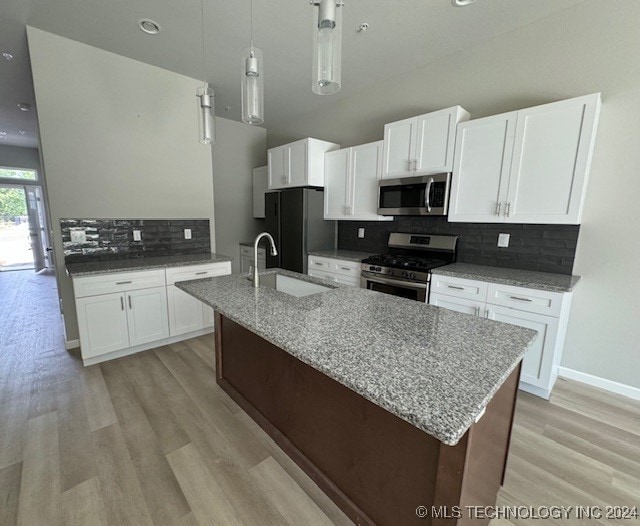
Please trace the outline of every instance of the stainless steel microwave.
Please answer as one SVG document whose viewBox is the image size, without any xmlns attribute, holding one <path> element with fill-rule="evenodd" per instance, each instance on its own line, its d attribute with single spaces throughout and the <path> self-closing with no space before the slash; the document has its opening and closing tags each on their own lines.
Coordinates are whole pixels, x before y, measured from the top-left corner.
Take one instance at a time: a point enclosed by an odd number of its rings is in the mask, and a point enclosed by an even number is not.
<svg viewBox="0 0 640 526">
<path fill-rule="evenodd" d="M 447 215 L 451 178 L 451 173 L 439 173 L 423 176 L 381 180 L 379 184 L 378 203 L 378 214 L 395 216 L 406 215 L 424 216 L 429 215 Z"/>
</svg>

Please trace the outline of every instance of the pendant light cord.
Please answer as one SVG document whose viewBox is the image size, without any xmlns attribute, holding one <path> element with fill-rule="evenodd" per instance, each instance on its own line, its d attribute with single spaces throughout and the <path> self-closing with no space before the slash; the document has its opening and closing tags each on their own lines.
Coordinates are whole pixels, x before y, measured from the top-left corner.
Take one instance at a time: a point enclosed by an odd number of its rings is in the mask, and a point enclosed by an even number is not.
<svg viewBox="0 0 640 526">
<path fill-rule="evenodd" d="M 204 0 L 200 0 L 201 8 L 201 18 L 202 40 L 202 60 L 203 82 L 203 87 L 206 91 L 207 86 L 206 75 L 206 71 L 205 48 L 205 33 L 204 10 Z"/>
<path fill-rule="evenodd" d="M 252 51 L 253 49 L 253 34 L 254 36 L 253 27 L 253 0 L 250 0 L 250 44 Z"/>
</svg>

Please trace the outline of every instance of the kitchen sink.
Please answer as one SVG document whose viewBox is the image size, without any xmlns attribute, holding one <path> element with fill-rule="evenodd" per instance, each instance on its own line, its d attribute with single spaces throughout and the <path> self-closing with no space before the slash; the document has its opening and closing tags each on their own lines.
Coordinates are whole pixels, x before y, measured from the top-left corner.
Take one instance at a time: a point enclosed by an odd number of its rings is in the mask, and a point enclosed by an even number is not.
<svg viewBox="0 0 640 526">
<path fill-rule="evenodd" d="M 260 288 L 269 288 L 296 297 L 303 297 L 325 292 L 332 290 L 337 287 L 320 285 L 288 276 L 275 273 L 259 274 L 259 284 Z"/>
</svg>

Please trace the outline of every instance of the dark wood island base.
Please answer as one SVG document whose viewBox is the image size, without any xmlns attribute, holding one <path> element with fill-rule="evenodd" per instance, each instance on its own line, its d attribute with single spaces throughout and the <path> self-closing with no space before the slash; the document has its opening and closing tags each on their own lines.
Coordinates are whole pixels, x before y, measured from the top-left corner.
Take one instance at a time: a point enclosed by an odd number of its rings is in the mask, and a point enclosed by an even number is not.
<svg viewBox="0 0 640 526">
<path fill-rule="evenodd" d="M 456 446 L 449 446 L 394 415 L 234 322 L 216 312 L 216 366 L 217 382 L 276 442 L 356 524 L 404 525 L 413 523 L 447 525 L 472 523 L 465 506 L 493 506 L 504 475 L 520 368 L 514 371 L 494 396 L 481 419 L 470 428 Z M 418 517 L 415 509 L 424 505 L 428 512 L 425 518 Z M 433 510 L 439 510 L 448 516 L 433 517 Z M 473 524 L 482 524 L 483 520 L 473 520 Z"/>
</svg>

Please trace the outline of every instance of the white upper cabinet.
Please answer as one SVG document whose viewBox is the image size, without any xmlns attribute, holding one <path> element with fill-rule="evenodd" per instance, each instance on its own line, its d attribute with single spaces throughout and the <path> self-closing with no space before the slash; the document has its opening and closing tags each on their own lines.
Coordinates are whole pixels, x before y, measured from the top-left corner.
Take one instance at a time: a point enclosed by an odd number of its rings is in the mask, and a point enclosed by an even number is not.
<svg viewBox="0 0 640 526">
<path fill-rule="evenodd" d="M 523 110 L 518 113 L 515 143 L 507 201 L 507 221 L 519 223 L 580 223 L 583 205 L 593 150 L 600 107 L 600 94 L 586 96 Z"/>
<path fill-rule="evenodd" d="M 581 217 L 594 144 L 600 107 L 600 94 L 593 94 L 510 113 L 462 123 L 458 126 L 449 221 L 560 224 L 580 224 Z"/>
<path fill-rule="evenodd" d="M 392 217 L 379 216 L 377 212 L 378 184 L 380 177 L 382 158 L 382 141 L 366 144 L 326 153 L 325 161 L 324 219 L 343 220 L 383 221 L 392 220 Z"/>
<path fill-rule="evenodd" d="M 349 201 L 347 194 L 347 187 L 349 186 L 350 172 L 350 148 L 329 152 L 325 156 L 325 178 L 324 201 L 324 219 L 343 219 L 348 216 L 347 209 Z"/>
<path fill-rule="evenodd" d="M 265 195 L 268 185 L 268 166 L 263 166 L 253 169 L 252 180 L 253 178 L 253 218 L 265 218 Z"/>
<path fill-rule="evenodd" d="M 516 125 L 517 112 L 503 114 L 461 123 L 458 127 L 455 154 L 451 195 L 449 209 L 449 221 L 478 222 L 488 223 L 495 222 L 503 222 L 503 207 L 506 203 L 507 192 Z"/>
<path fill-rule="evenodd" d="M 458 122 L 469 120 L 469 113 L 458 105 L 446 109 L 392 123 L 386 124 L 384 132 L 384 156 L 382 176 L 385 179 L 452 171 L 456 128 Z"/>
<path fill-rule="evenodd" d="M 299 141 L 274 148 L 268 150 L 268 190 L 308 186 L 324 187 L 324 153 L 338 149 L 340 145 L 311 138 L 307 138 Z"/>
</svg>

